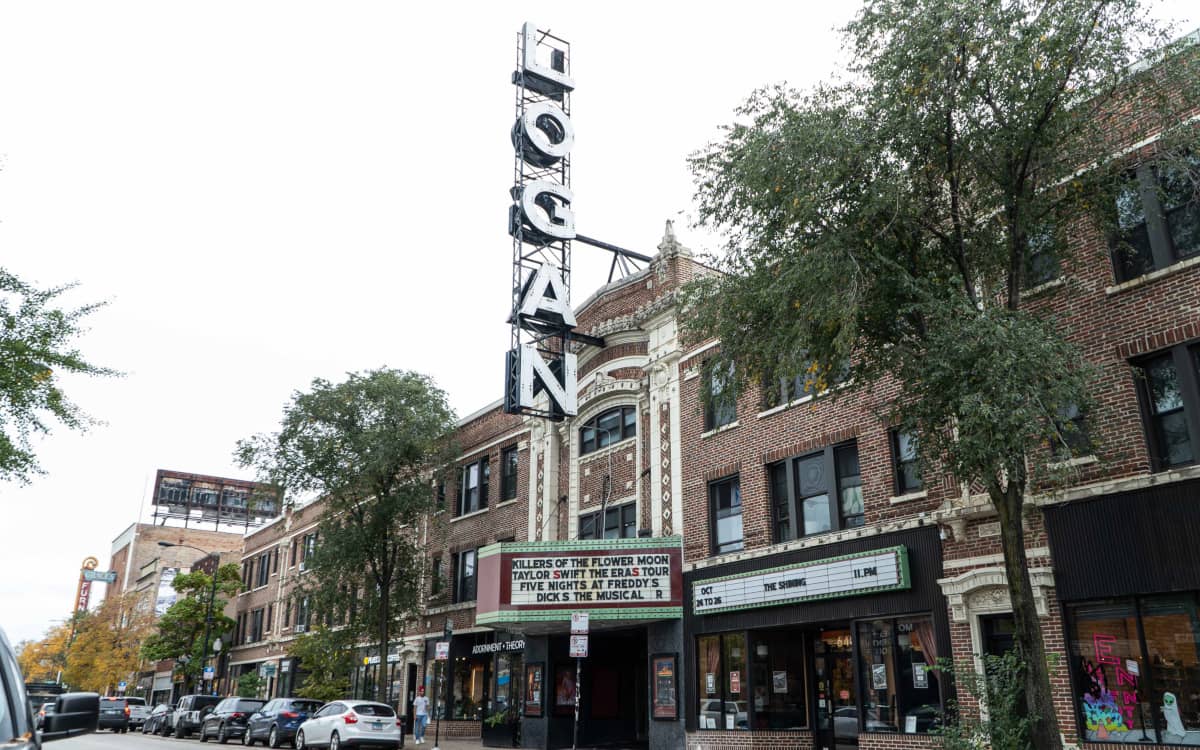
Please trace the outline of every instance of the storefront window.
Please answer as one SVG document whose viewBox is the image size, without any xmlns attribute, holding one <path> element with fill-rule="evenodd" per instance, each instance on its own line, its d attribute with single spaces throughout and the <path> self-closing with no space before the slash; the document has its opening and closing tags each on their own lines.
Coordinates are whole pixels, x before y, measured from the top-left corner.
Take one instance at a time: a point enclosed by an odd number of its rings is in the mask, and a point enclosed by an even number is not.
<svg viewBox="0 0 1200 750">
<path fill-rule="evenodd" d="M 1200 662 L 1197 645 L 1200 634 L 1200 614 L 1194 594 L 1145 597 L 1136 600 L 1106 601 L 1071 607 L 1070 652 L 1075 672 L 1076 702 L 1084 735 L 1088 740 L 1118 742 L 1156 741 L 1165 744 L 1200 744 Z M 1141 636 L 1146 640 L 1143 652 Z"/>
<path fill-rule="evenodd" d="M 800 631 L 767 631 L 751 634 L 753 643 L 751 684 L 753 692 L 754 729 L 777 730 L 799 729 L 806 726 L 804 651 L 805 635 Z"/>
<path fill-rule="evenodd" d="M 897 731 L 896 712 L 896 691 L 897 683 L 893 654 L 894 633 L 892 620 L 878 620 L 871 622 L 863 622 L 858 624 L 858 644 L 860 659 L 860 678 L 863 686 L 864 706 L 864 731 Z"/>
<path fill-rule="evenodd" d="M 481 720 L 485 693 L 487 660 L 459 657 L 454 660 L 453 683 L 453 719 Z"/>
<path fill-rule="evenodd" d="M 749 685 L 747 679 L 746 639 L 744 634 L 737 633 L 717 636 L 706 636 L 698 638 L 697 645 L 699 712 L 699 728 L 729 730 L 749 729 L 748 712 L 748 699 Z"/>
<path fill-rule="evenodd" d="M 911 733 L 924 733 L 936 728 L 940 711 L 940 688 L 936 672 L 930 669 L 938 656 L 932 621 L 928 618 L 907 618 L 896 620 L 879 620 L 858 623 L 859 672 L 864 700 L 863 710 L 864 720 L 863 729 L 868 732 L 889 731 Z"/>
</svg>

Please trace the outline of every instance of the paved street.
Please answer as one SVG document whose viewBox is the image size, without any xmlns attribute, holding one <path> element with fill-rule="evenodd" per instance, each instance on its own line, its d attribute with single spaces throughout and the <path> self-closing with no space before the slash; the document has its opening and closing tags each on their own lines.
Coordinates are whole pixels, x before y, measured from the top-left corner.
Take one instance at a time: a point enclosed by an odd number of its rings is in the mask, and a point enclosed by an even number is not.
<svg viewBox="0 0 1200 750">
<path fill-rule="evenodd" d="M 185 739 L 165 738 L 133 732 L 118 735 L 108 731 L 99 732 L 56 742 L 49 746 L 55 750 L 183 750 L 188 747 L 197 750 L 217 746 L 214 741 L 202 746 L 197 739 Z M 444 740 L 440 743 L 439 750 L 477 750 L 482 747 L 480 741 Z M 420 746 L 421 750 L 433 750 L 433 733 L 430 731 L 427 743 Z M 406 739 L 406 748 L 414 748 L 410 735 Z M 229 746 L 240 746 L 240 742 L 231 742 Z"/>
</svg>

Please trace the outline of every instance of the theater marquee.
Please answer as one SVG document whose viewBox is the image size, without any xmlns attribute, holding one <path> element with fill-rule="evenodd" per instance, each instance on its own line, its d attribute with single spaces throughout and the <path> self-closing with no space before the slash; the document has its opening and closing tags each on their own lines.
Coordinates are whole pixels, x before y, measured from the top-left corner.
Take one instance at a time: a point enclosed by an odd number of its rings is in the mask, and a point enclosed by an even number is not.
<svg viewBox="0 0 1200 750">
<path fill-rule="evenodd" d="M 637 539 L 581 540 L 566 542 L 501 543 L 480 549 L 478 564 L 477 622 L 481 624 L 569 621 L 572 612 L 587 611 L 592 621 L 665 619 L 682 617 L 682 561 L 680 537 Z"/>
<path fill-rule="evenodd" d="M 906 546 L 896 546 L 887 548 L 747 573 L 695 581 L 693 585 L 693 612 L 702 614 L 787 604 L 812 600 L 852 596 L 890 590 L 909 589 L 911 584 Z"/>
</svg>

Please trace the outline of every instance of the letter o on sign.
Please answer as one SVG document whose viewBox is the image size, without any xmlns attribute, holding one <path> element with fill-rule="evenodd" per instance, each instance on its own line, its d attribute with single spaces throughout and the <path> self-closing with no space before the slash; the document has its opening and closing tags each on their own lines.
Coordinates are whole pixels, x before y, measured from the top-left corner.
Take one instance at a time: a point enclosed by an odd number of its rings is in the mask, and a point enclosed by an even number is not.
<svg viewBox="0 0 1200 750">
<path fill-rule="evenodd" d="M 520 146 L 523 159 L 534 166 L 541 167 L 549 167 L 564 157 L 571 151 L 574 141 L 574 127 L 568 116 L 554 102 L 540 102 L 528 106 L 522 115 L 513 126 L 512 139 L 514 147 Z"/>
</svg>

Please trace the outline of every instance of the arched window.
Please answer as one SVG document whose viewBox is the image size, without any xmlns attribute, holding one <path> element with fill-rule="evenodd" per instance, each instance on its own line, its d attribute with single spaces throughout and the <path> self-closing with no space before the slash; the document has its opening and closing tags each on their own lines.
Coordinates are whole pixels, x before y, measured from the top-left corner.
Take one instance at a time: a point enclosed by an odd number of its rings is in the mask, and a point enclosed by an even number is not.
<svg viewBox="0 0 1200 750">
<path fill-rule="evenodd" d="M 636 435 L 636 408 L 632 406 L 621 406 L 604 411 L 587 421 L 580 429 L 580 455 L 586 454 Z"/>
</svg>

